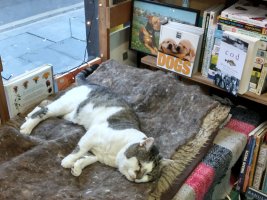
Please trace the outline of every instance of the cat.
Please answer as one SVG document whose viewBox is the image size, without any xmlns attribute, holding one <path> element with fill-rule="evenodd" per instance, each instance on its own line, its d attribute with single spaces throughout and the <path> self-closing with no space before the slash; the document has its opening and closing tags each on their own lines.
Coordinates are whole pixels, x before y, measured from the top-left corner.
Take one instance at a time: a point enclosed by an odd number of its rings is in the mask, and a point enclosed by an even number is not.
<svg viewBox="0 0 267 200">
<path fill-rule="evenodd" d="M 148 137 L 140 130 L 138 117 L 128 103 L 106 87 L 87 82 L 86 77 L 98 68 L 98 64 L 93 66 L 80 72 L 76 77 L 77 87 L 72 88 L 59 98 L 46 106 L 42 107 L 38 106 L 31 112 L 27 115 L 26 120 L 20 128 L 20 132 L 24 134 L 30 134 L 35 126 L 42 121 L 50 117 L 58 116 L 62 116 L 67 120 L 85 127 L 86 133 L 82 136 L 74 150 L 61 161 L 61 166 L 65 168 L 71 168 L 72 175 L 79 176 L 85 167 L 98 161 L 112 167 L 116 167 L 129 181 L 139 183 L 153 181 L 159 178 L 161 169 L 164 164 L 164 159 L 163 159 L 154 143 L 154 138 Z"/>
</svg>

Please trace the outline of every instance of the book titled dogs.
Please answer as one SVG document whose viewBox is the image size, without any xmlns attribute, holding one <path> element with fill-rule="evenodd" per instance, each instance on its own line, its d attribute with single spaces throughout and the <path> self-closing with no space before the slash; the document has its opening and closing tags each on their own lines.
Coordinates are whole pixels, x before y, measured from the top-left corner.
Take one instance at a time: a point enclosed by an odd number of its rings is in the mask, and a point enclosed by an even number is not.
<svg viewBox="0 0 267 200">
<path fill-rule="evenodd" d="M 201 28 L 196 27 L 175 22 L 169 22 L 166 24 L 161 26 L 159 41 L 159 49 L 157 57 L 157 66 L 186 76 L 190 77 L 198 70 L 198 66 L 200 54 L 200 49 L 202 40 L 203 32 Z"/>
</svg>

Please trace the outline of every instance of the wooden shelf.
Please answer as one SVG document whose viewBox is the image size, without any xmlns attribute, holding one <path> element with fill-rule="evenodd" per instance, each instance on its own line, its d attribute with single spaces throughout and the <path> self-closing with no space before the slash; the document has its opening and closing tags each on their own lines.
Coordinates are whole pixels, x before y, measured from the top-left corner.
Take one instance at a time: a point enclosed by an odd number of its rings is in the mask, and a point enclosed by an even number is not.
<svg viewBox="0 0 267 200">
<path fill-rule="evenodd" d="M 177 74 L 180 76 L 186 78 L 195 82 L 209 86 L 220 90 L 224 90 L 214 84 L 212 80 L 209 79 L 202 76 L 200 72 L 198 72 L 191 77 L 187 77 L 182 75 Z M 239 96 L 250 100 L 264 105 L 267 105 L 267 93 L 261 94 L 263 95 L 258 95 L 251 92 L 246 92 L 246 93 L 242 95 L 237 95 Z M 152 56 L 146 56 L 142 58 L 141 59 L 141 63 L 154 67 L 158 68 L 156 65 L 156 57 Z M 161 69 L 160 67 L 159 69 Z"/>
</svg>

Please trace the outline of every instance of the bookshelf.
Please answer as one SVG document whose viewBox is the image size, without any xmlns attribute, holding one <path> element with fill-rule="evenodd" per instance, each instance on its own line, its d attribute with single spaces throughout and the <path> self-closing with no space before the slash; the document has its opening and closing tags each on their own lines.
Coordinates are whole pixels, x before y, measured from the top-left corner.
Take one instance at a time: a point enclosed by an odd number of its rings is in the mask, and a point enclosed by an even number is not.
<svg viewBox="0 0 267 200">
<path fill-rule="evenodd" d="M 219 90 L 223 90 L 222 89 L 218 87 L 209 79 L 202 76 L 200 72 L 199 72 L 190 77 L 191 78 L 181 75 L 179 75 L 180 77 L 194 81 L 194 82 L 198 83 L 211 87 L 215 88 Z M 240 95 L 239 96 L 250 100 L 264 105 L 267 106 L 267 93 L 265 93 L 261 95 L 257 95 L 251 92 L 247 92 L 246 94 Z M 156 57 L 148 55 L 141 58 L 141 63 L 146 65 L 160 69 L 156 65 Z"/>
</svg>

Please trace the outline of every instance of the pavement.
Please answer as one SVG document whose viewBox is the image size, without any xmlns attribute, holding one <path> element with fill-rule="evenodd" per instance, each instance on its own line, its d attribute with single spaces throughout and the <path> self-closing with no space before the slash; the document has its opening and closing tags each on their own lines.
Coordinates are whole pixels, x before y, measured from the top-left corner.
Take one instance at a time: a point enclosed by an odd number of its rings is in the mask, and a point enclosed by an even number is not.
<svg viewBox="0 0 267 200">
<path fill-rule="evenodd" d="M 59 74 L 72 69 L 82 64 L 85 60 L 89 59 L 85 53 L 86 47 L 86 41 L 85 18 L 83 2 L 50 11 L 39 13 L 39 14 L 27 17 L 21 20 L 17 20 L 4 24 L 0 26 L 0 53 L 3 64 L 3 71 L 2 76 L 5 78 L 18 75 L 44 64 L 52 64 L 53 66 L 54 74 Z"/>
</svg>

